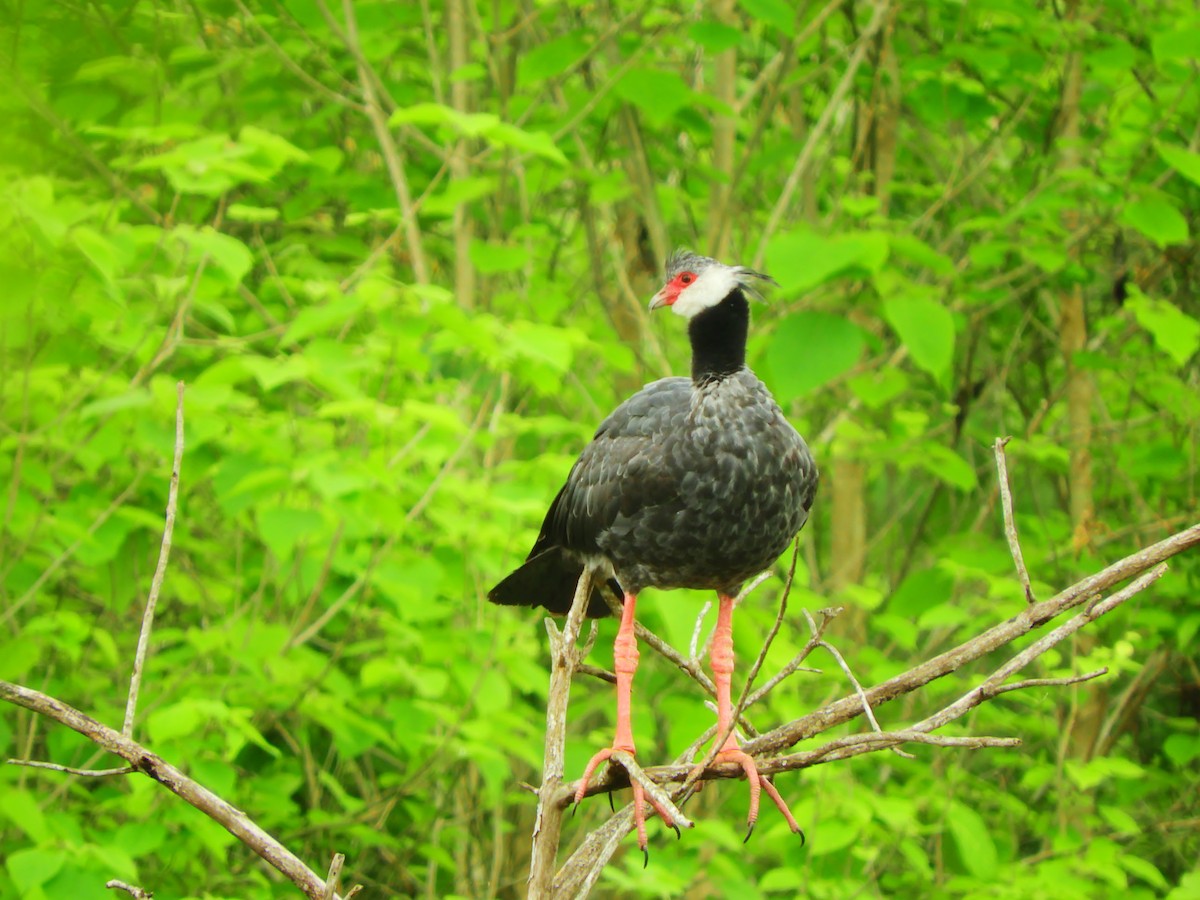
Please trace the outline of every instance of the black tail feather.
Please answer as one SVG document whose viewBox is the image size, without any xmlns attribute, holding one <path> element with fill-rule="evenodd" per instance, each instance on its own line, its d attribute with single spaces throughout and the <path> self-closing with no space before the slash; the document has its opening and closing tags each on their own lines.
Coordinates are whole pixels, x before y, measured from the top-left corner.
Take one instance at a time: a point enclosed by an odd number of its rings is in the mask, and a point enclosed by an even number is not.
<svg viewBox="0 0 1200 900">
<path fill-rule="evenodd" d="M 488 600 L 503 605 L 542 606 L 553 614 L 564 615 L 569 612 L 583 565 L 570 559 L 562 547 L 553 546 L 532 557 L 489 591 Z M 623 595 L 616 580 L 610 579 L 602 585 L 594 585 L 586 613 L 589 618 L 608 617 L 610 611 L 600 590 L 607 587 L 620 601 Z"/>
</svg>

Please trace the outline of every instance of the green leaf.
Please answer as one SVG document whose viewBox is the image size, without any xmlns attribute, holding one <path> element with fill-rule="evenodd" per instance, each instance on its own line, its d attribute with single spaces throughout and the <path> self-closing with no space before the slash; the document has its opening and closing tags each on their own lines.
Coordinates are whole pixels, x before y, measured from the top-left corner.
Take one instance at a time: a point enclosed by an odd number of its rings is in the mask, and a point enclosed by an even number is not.
<svg viewBox="0 0 1200 900">
<path fill-rule="evenodd" d="M 1185 60 L 1197 58 L 1200 53 L 1200 28 L 1193 27 L 1171 31 L 1164 31 L 1154 34 L 1151 40 L 1152 53 L 1156 62 L 1161 63 L 1173 60 Z"/>
<path fill-rule="evenodd" d="M 146 728 L 156 742 L 165 742 L 193 734 L 211 718 L 207 709 L 197 701 L 188 699 L 161 708 L 152 712 L 146 721 Z"/>
<path fill-rule="evenodd" d="M 563 165 L 568 163 L 567 158 L 557 146 L 549 134 L 542 132 L 527 131 L 509 123 L 499 122 L 484 131 L 484 137 L 495 146 L 510 147 L 521 152 L 530 153 Z"/>
<path fill-rule="evenodd" d="M 508 349 L 518 355 L 546 363 L 559 373 L 564 375 L 569 368 L 573 357 L 572 345 L 564 337 L 563 329 L 537 323 L 518 321 L 513 324 L 507 334 Z"/>
<path fill-rule="evenodd" d="M 272 174 L 281 170 L 290 162 L 306 162 L 309 155 L 282 137 L 252 125 L 246 125 L 239 131 L 238 142 L 254 149 L 257 157 L 262 159 Z"/>
<path fill-rule="evenodd" d="M 828 238 L 805 228 L 776 236 L 769 244 L 766 253 L 767 269 L 789 293 L 803 292 L 831 280 L 836 276 L 856 270 L 862 270 L 869 274 L 878 272 L 887 258 L 889 247 L 888 236 L 877 232 L 852 232 Z"/>
<path fill-rule="evenodd" d="M 780 323 L 767 346 L 766 359 L 772 375 L 771 384 L 776 394 L 785 401 L 804 395 L 850 370 L 858 362 L 865 345 L 862 331 L 850 321 L 840 316 L 816 311 L 805 311 L 788 316 Z"/>
<path fill-rule="evenodd" d="M 395 110 L 389 119 L 389 125 L 393 127 L 404 124 L 427 125 L 444 125 L 449 126 L 467 136 L 477 136 L 500 121 L 498 116 L 488 113 L 465 113 L 443 104 L 431 102 L 423 102 Z"/>
<path fill-rule="evenodd" d="M 119 273 L 120 257 L 112 242 L 105 236 L 89 227 L 79 226 L 71 230 L 71 236 L 76 246 L 97 272 L 105 281 L 112 282 Z"/>
<path fill-rule="evenodd" d="M 695 93 L 678 74 L 669 70 L 644 67 L 635 67 L 628 70 L 612 89 L 614 94 L 639 108 L 652 122 L 662 125 L 671 119 L 675 113 L 690 103 Z"/>
<path fill-rule="evenodd" d="M 301 355 L 288 355 L 269 357 L 247 356 L 243 361 L 244 367 L 250 372 L 261 387 L 266 391 L 270 391 L 283 384 L 303 380 L 309 377 L 311 371 L 309 361 Z"/>
<path fill-rule="evenodd" d="M 1126 206 L 1119 217 L 1120 222 L 1140 232 L 1161 247 L 1173 244 L 1186 243 L 1189 232 L 1187 221 L 1179 211 L 1163 197 L 1155 195 L 1134 202 Z"/>
<path fill-rule="evenodd" d="M 468 251 L 470 260 L 481 274 L 494 274 L 519 270 L 529 261 L 528 249 L 522 244 L 506 245 L 472 238 Z"/>
<path fill-rule="evenodd" d="M 1200 322 L 1185 313 L 1167 300 L 1148 297 L 1132 285 L 1125 306 L 1130 310 L 1138 324 L 1149 333 L 1158 347 L 1170 356 L 1177 366 L 1184 367 L 1200 347 Z"/>
<path fill-rule="evenodd" d="M 1163 743 L 1163 754 L 1181 769 L 1187 767 L 1193 760 L 1200 759 L 1200 735 L 1190 735 L 1178 733 L 1167 737 Z"/>
<path fill-rule="evenodd" d="M 512 124 L 501 121 L 498 116 L 488 113 L 464 113 L 442 104 L 427 102 L 396 110 L 389 119 L 389 124 L 394 127 L 401 124 L 444 125 L 468 137 L 481 137 L 496 146 L 508 147 L 549 159 L 560 164 L 566 164 L 567 159 L 549 134 L 524 130 Z"/>
<path fill-rule="evenodd" d="M 739 5 L 753 18 L 768 24 L 789 36 L 795 36 L 796 18 L 797 13 L 794 5 L 781 0 L 739 0 Z"/>
<path fill-rule="evenodd" d="M 1099 810 L 1100 814 L 1114 831 L 1127 834 L 1138 834 L 1143 830 L 1133 817 L 1122 808 L 1108 805 L 1100 805 Z"/>
<path fill-rule="evenodd" d="M 277 221 L 280 217 L 279 209 L 261 207 L 237 203 L 232 203 L 227 210 L 227 217 L 232 221 L 239 221 L 253 223 L 265 223 Z"/>
<path fill-rule="evenodd" d="M 283 337 L 283 343 L 299 343 L 316 334 L 339 331 L 360 313 L 364 305 L 362 298 L 355 294 L 338 296 L 326 303 L 309 305 L 300 310 L 293 319 Z"/>
<path fill-rule="evenodd" d="M 520 54 L 517 70 L 517 83 L 522 87 L 532 85 L 563 73 L 573 66 L 588 50 L 592 43 L 582 32 L 573 32 L 557 38 L 538 43 L 526 52 Z"/>
<path fill-rule="evenodd" d="M 120 411 L 130 409 L 140 409 L 148 407 L 153 403 L 153 396 L 147 388 L 137 388 L 114 396 L 106 397 L 88 403 L 79 411 L 79 417 L 84 420 L 107 415 Z"/>
<path fill-rule="evenodd" d="M 182 226 L 173 232 L 189 249 L 189 262 L 197 266 L 203 261 L 212 269 L 225 275 L 227 283 L 231 285 L 239 285 L 253 265 L 253 256 L 245 244 L 236 238 L 217 231 L 208 225 L 198 229 Z"/>
<path fill-rule="evenodd" d="M 1155 142 L 1155 148 L 1162 159 L 1169 165 L 1194 184 L 1200 185 L 1200 154 L 1182 147 L 1178 147 L 1160 142 Z"/>
<path fill-rule="evenodd" d="M 1152 863 L 1147 860 L 1123 852 L 1117 858 L 1117 863 L 1130 874 L 1160 891 L 1167 891 L 1171 886 L 1160 870 Z"/>
<path fill-rule="evenodd" d="M 958 854 L 967 870 L 978 879 L 989 880 L 995 876 L 998 866 L 997 852 L 988 827 L 982 816 L 973 808 L 957 801 L 951 801 L 946 816 L 946 825 L 958 850 Z"/>
<path fill-rule="evenodd" d="M 0 806 L 0 815 L 6 818 L 32 841 L 41 843 L 48 842 L 51 837 L 50 830 L 38 801 L 29 791 L 17 789 L 8 785 L 0 786 L 0 797 L 4 798 Z"/>
<path fill-rule="evenodd" d="M 24 896 L 31 893 L 52 879 L 62 868 L 69 858 L 65 851 L 36 848 L 14 851 L 6 857 L 5 866 L 20 895 Z"/>
<path fill-rule="evenodd" d="M 929 298 L 920 296 L 886 298 L 883 303 L 884 317 L 895 331 L 917 365 L 940 381 L 944 381 L 949 373 L 954 351 L 955 333 L 953 317 L 943 305 Z"/>
<path fill-rule="evenodd" d="M 762 875 L 757 884 L 758 889 L 764 892 L 785 891 L 794 896 L 803 889 L 807 881 L 806 875 L 794 867 L 780 867 L 769 870 Z"/>
<path fill-rule="evenodd" d="M 691 25 L 688 30 L 689 37 L 710 53 L 719 53 L 739 45 L 745 36 L 742 30 L 719 22 L 711 21 L 701 21 Z"/>
<path fill-rule="evenodd" d="M 323 526 L 323 520 L 320 513 L 310 509 L 276 506 L 271 506 L 258 509 L 257 516 L 259 535 L 277 558 L 282 561 L 290 560 L 297 545 L 303 540 L 320 532 Z"/>
</svg>

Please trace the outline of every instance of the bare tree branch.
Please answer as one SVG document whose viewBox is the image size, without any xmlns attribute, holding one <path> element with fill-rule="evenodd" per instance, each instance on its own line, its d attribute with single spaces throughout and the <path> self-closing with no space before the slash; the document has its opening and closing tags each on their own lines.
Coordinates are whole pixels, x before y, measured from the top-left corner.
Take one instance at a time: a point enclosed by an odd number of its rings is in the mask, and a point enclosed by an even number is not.
<svg viewBox="0 0 1200 900">
<path fill-rule="evenodd" d="M 1011 437 L 996 438 L 994 445 L 994 451 L 997 468 L 1005 531 L 1011 554 L 1020 580 L 1025 592 L 1027 602 L 1032 603 L 1036 602 L 1020 546 L 1014 517 L 1012 496 L 1005 456 L 1005 448 Z"/>
<path fill-rule="evenodd" d="M 127 737 L 131 736 L 136 712 L 139 693 L 158 600 L 164 579 L 170 554 L 177 507 L 179 481 L 184 444 L 184 406 L 183 401 L 185 386 L 184 381 L 178 381 L 177 386 L 176 429 L 173 461 L 164 526 L 159 555 L 142 620 L 129 689 L 122 733 Z"/>
<path fill-rule="evenodd" d="M 1016 615 L 966 642 L 865 691 L 872 708 L 919 688 L 985 655 L 1048 622 L 1065 611 L 1087 602 L 1114 585 L 1145 572 L 1167 559 L 1200 544 L 1200 522 L 1159 542 L 1134 553 L 1083 579 L 1048 600 L 1027 606 Z M 788 723 L 750 742 L 744 749 L 756 756 L 778 752 L 798 742 L 856 717 L 863 710 L 858 696 L 843 698 L 817 711 Z"/>
<path fill-rule="evenodd" d="M 41 761 L 10 758 L 6 760 L 6 764 L 18 766 L 56 771 L 81 777 L 109 777 L 119 775 L 129 774 L 137 770 L 131 766 L 127 766 L 96 770 L 79 768 Z"/>
<path fill-rule="evenodd" d="M 76 731 L 109 752 L 128 761 L 134 769 L 156 781 L 218 823 L 296 885 L 312 900 L 325 900 L 325 881 L 244 813 L 143 746 L 57 699 L 22 686 L 0 680 L 0 699 L 48 717 Z"/>
<path fill-rule="evenodd" d="M 127 893 L 136 900 L 152 900 L 154 893 L 137 886 L 131 885 L 119 880 L 114 879 L 108 881 L 105 886 L 111 890 L 120 890 Z"/>
<path fill-rule="evenodd" d="M 1133 554 L 1080 581 L 1047 601 L 1026 606 L 1017 616 L 986 631 L 963 644 L 881 684 L 843 698 L 745 744 L 743 749 L 756 756 L 760 776 L 795 770 L 912 743 L 951 748 L 1010 747 L 1020 745 L 1020 738 L 933 735 L 928 733 L 960 717 L 975 706 L 1002 694 L 1029 687 L 1071 684 L 1099 677 L 1104 670 L 1058 679 L 1031 679 L 1004 685 L 1006 679 L 1059 642 L 1122 603 L 1164 574 L 1163 561 L 1200 543 L 1200 523 Z M 833 740 L 815 749 L 762 759 L 863 714 L 864 710 L 918 689 L 937 678 L 957 670 L 1052 620 L 1062 612 L 1087 603 L 1087 608 L 1012 657 L 977 686 L 932 715 L 904 730 L 850 735 Z M 632 806 L 626 806 L 589 834 L 556 874 L 550 896 L 556 898 L 585 897 L 633 824 Z M 675 765 L 645 768 L 645 776 L 661 785 L 676 784 L 666 792 L 677 804 L 694 781 L 743 777 L 741 767 L 733 763 L 712 765 L 699 773 L 682 758 Z M 611 766 L 588 786 L 587 795 L 611 791 L 628 784 L 628 773 Z M 815 635 L 792 663 L 793 668 L 820 643 L 825 622 L 815 625 Z M 564 784 L 558 790 L 553 803 L 563 808 L 573 799 L 577 784 Z M 1134 576 L 1136 580 L 1104 599 L 1097 599 L 1102 592 Z"/>
</svg>

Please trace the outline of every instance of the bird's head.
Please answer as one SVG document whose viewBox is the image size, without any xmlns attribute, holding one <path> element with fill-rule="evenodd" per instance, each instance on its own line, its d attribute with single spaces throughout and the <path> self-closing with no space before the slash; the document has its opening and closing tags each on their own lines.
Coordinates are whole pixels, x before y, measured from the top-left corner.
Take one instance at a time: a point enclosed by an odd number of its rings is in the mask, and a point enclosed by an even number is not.
<svg viewBox="0 0 1200 900">
<path fill-rule="evenodd" d="M 719 304 L 738 287 L 752 296 L 759 296 L 754 280 L 776 283 L 770 276 L 739 266 L 730 266 L 688 250 L 678 250 L 668 259 L 666 267 L 666 283 L 653 297 L 649 305 L 650 311 L 667 305 L 677 314 L 689 319 L 703 311 Z"/>
</svg>

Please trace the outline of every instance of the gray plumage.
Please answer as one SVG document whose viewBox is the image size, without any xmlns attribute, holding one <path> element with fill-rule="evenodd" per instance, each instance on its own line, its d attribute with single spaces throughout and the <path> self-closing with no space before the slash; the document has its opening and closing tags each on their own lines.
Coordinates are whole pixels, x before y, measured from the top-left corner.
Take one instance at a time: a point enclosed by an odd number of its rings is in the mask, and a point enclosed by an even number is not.
<svg viewBox="0 0 1200 900">
<path fill-rule="evenodd" d="M 806 443 L 786 419 L 766 387 L 744 363 L 750 278 L 766 277 L 691 254 L 676 254 L 668 264 L 667 280 L 680 290 L 655 297 L 655 305 L 671 305 L 690 288 L 676 283 L 684 271 L 697 281 L 691 302 L 703 304 L 687 314 L 693 351 L 692 378 L 672 377 L 650 383 L 607 416 L 575 464 L 549 510 L 527 562 L 488 593 L 492 601 L 505 604 L 542 605 L 554 612 L 567 612 L 582 566 L 589 565 L 619 598 L 621 590 L 637 595 L 644 587 L 710 589 L 733 595 L 748 578 L 769 567 L 785 550 L 805 522 L 817 491 L 818 471 Z M 597 592 L 589 603 L 588 616 L 607 615 L 607 606 Z M 707 270 L 711 272 L 703 286 L 697 283 Z"/>
</svg>

